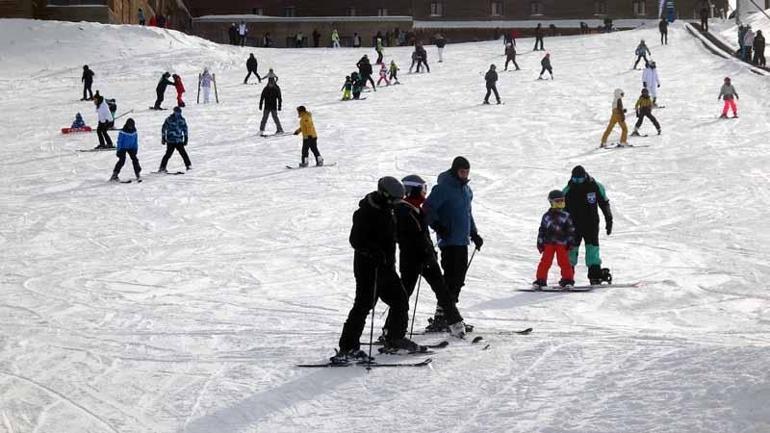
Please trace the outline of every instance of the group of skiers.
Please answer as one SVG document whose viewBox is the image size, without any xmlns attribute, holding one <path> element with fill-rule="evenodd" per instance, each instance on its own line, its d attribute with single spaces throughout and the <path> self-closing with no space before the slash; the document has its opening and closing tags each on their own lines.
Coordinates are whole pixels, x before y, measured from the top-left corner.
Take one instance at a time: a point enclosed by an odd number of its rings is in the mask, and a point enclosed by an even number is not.
<svg viewBox="0 0 770 433">
<path fill-rule="evenodd" d="M 738 30 L 738 40 L 740 48 L 738 52 L 739 57 L 743 60 L 759 66 L 766 66 L 766 61 L 764 53 L 766 44 L 766 42 L 761 30 L 753 31 L 750 25 L 745 26 L 741 25 Z"/>
<path fill-rule="evenodd" d="M 156 87 L 156 100 L 152 109 L 157 110 L 162 110 L 161 104 L 164 101 L 165 93 L 167 86 L 174 86 L 177 93 L 177 107 L 186 107 L 182 97 L 185 92 L 185 88 L 183 84 L 180 76 L 176 74 L 172 74 L 168 72 L 164 72 L 161 77 Z M 169 79 L 173 77 L 173 81 Z"/>
</svg>

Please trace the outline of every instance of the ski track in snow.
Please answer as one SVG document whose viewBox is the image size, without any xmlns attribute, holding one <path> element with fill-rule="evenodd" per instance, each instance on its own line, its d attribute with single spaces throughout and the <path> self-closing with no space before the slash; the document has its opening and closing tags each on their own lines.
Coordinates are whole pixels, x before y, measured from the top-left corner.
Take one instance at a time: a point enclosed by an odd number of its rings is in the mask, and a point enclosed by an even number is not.
<svg viewBox="0 0 770 433">
<path fill-rule="evenodd" d="M 656 28 L 586 37 L 546 38 L 556 80 L 536 81 L 541 55 L 520 47 L 520 71 L 501 73 L 498 88 L 506 105 L 483 107 L 483 74 L 491 61 L 504 67 L 501 42 L 448 45 L 441 65 L 430 46 L 431 73 L 408 74 L 410 49 L 389 47 L 384 58 L 398 60 L 402 84 L 365 94 L 368 100 L 342 104 L 338 90 L 360 57 L 371 50 L 282 50 L 221 46 L 171 31 L 81 23 L 0 20 L 0 82 L 0 251 L 0 433 L 213 432 L 351 432 L 374 426 L 380 431 L 589 433 L 688 432 L 770 432 L 768 359 L 770 344 L 766 211 L 768 207 L 768 82 L 741 66 L 711 55 L 677 23 L 671 27 L 669 46 L 658 47 Z M 417 173 L 432 183 L 458 153 L 471 159 L 475 218 L 486 243 L 473 262 L 460 302 L 461 311 L 491 348 L 457 342 L 435 353 L 430 368 L 297 370 L 294 364 L 321 361 L 332 354 L 354 295 L 352 253 L 347 240 L 352 212 L 380 176 Z M 607 187 L 616 221 L 612 237 L 601 236 L 602 255 L 618 283 L 641 282 L 638 288 L 608 287 L 586 293 L 530 293 L 516 291 L 530 284 L 539 258 L 533 244 L 549 190 L 563 186 L 575 164 L 581 164 Z M 135 109 L 145 182 L 119 186 L 108 182 L 115 154 L 76 152 L 96 145 L 96 134 L 59 135 L 78 111 L 95 127 L 93 104 L 80 102 L 80 69 L 87 62 L 96 73 L 94 88 L 118 100 L 118 112 Z M 609 115 L 613 88 L 625 89 L 625 105 L 632 108 L 639 94 L 641 71 L 629 71 L 638 39 L 647 39 L 660 69 L 663 135 L 630 139 L 649 148 L 596 150 Z M 288 132 L 298 126 L 293 107 L 304 104 L 313 113 L 323 157 L 338 165 L 316 170 L 285 170 L 299 159 L 300 139 L 295 137 L 257 138 L 261 85 L 241 85 L 247 53 L 255 52 L 262 72 L 275 67 L 284 98 L 281 122 Z M 167 112 L 149 112 L 158 78 L 165 69 L 183 75 L 193 170 L 182 176 L 153 176 L 163 152 L 158 135 Z M 205 65 L 217 75 L 220 105 L 195 105 L 195 78 Z M 729 74 L 738 90 L 740 120 L 719 120 L 718 87 Z M 436 302 L 423 283 L 415 328 L 423 327 Z M 536 330 L 528 336 L 503 334 L 530 326 Z M 376 328 L 384 321 L 384 305 L 377 305 Z M 585 283 L 585 266 L 577 267 L 578 283 Z M 176 95 L 169 88 L 164 105 L 170 107 Z M 436 342 L 442 336 L 419 336 L 417 341 Z M 183 167 L 175 154 L 168 169 Z M 130 179 L 129 163 L 121 174 Z"/>
</svg>

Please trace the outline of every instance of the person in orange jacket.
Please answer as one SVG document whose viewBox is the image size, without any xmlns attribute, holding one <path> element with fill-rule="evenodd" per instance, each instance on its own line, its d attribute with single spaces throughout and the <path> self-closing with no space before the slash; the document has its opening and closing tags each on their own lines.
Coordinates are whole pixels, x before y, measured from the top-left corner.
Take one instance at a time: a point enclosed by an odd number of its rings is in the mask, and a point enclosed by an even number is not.
<svg viewBox="0 0 770 433">
<path fill-rule="evenodd" d="M 185 89 L 180 76 L 176 74 L 173 74 L 172 77 L 174 81 L 174 86 L 177 92 L 177 102 L 179 107 L 185 107 L 185 104 L 182 98 L 182 96 L 185 91 Z"/>
<path fill-rule="evenodd" d="M 296 135 L 302 133 L 303 137 L 303 142 L 300 167 L 308 167 L 308 162 L 309 150 L 313 152 L 316 160 L 316 166 L 323 166 L 323 159 L 317 147 L 317 135 L 312 118 L 311 113 L 307 111 L 305 106 L 297 107 L 298 116 L 300 119 L 300 127 L 293 133 Z"/>
</svg>

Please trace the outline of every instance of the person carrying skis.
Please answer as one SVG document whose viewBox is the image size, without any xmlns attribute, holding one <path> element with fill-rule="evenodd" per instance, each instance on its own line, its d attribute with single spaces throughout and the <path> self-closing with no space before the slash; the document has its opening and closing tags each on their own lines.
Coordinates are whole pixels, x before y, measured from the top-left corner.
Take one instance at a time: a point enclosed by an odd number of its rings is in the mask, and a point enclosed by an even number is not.
<svg viewBox="0 0 770 433">
<path fill-rule="evenodd" d="M 561 271 L 561 279 L 558 285 L 564 288 L 570 288 L 574 286 L 574 270 L 569 257 L 570 248 L 575 244 L 575 228 L 571 215 L 565 211 L 565 194 L 560 190 L 552 190 L 548 195 L 550 208 L 542 217 L 537 239 L 537 249 L 542 254 L 536 273 L 536 279 L 533 283 L 533 288 L 538 289 L 547 286 L 548 272 L 552 264 L 555 255 Z"/>
<path fill-rule="evenodd" d="M 390 86 L 390 81 L 388 78 L 388 70 L 387 66 L 383 63 L 381 63 L 381 65 L 379 73 L 379 78 L 377 84 L 379 87 L 384 79 L 387 86 Z"/>
<path fill-rule="evenodd" d="M 265 137 L 265 129 L 268 118 L 268 115 L 272 116 L 277 129 L 275 134 L 280 134 L 284 133 L 277 112 L 282 110 L 282 99 L 280 87 L 276 83 L 271 77 L 262 92 L 259 104 L 259 108 L 263 113 L 262 119 L 260 125 L 260 135 Z"/>
<path fill-rule="evenodd" d="M 366 195 L 359 203 L 359 208 L 354 212 L 349 241 L 354 250 L 353 266 L 356 283 L 355 300 L 345 322 L 339 342 L 339 349 L 336 355 L 330 359 L 332 363 L 345 364 L 355 360 L 369 360 L 368 354 L 360 349 L 360 338 L 366 323 L 366 318 L 378 299 L 383 300 L 389 307 L 389 320 L 384 342 L 386 350 L 405 350 L 411 352 L 425 351 L 424 347 L 418 345 L 406 337 L 408 321 L 408 298 L 395 268 L 396 232 L 396 221 L 394 215 L 394 208 L 404 196 L 404 187 L 397 179 L 387 176 L 378 180 L 377 190 Z"/>
<path fill-rule="evenodd" d="M 602 148 L 607 146 L 607 139 L 617 123 L 621 128 L 621 138 L 618 146 L 621 147 L 628 146 L 627 139 L 627 135 L 628 133 L 625 121 L 625 116 L 626 110 L 623 106 L 622 100 L 624 93 L 620 88 L 614 90 L 614 94 L 612 108 L 612 113 L 610 121 L 602 137 L 600 145 Z"/>
<path fill-rule="evenodd" d="M 357 72 L 353 72 L 351 75 L 352 87 L 352 91 L 353 99 L 357 100 L 361 98 L 360 97 L 364 84 L 363 80 Z"/>
<path fill-rule="evenodd" d="M 647 55 L 648 54 L 652 55 L 643 38 L 635 50 L 635 55 L 636 53 L 637 58 L 634 64 L 633 69 L 637 69 L 638 64 L 641 59 L 645 59 L 645 65 L 648 62 Z"/>
<path fill-rule="evenodd" d="M 476 250 L 480 250 L 483 244 L 483 239 L 478 233 L 472 212 L 473 193 L 469 185 L 470 162 L 465 158 L 459 155 L 453 161 L 450 169 L 440 174 L 437 182 L 423 206 L 427 221 L 437 234 L 439 248 L 441 252 L 441 266 L 443 270 L 447 286 L 454 302 L 458 303 L 461 289 L 465 283 L 465 279 L 468 268 L 468 252 L 469 238 L 475 245 Z M 443 307 L 438 305 L 430 329 L 435 330 L 444 330 L 448 325 L 444 315 Z"/>
<path fill-rule="evenodd" d="M 180 76 L 174 73 L 172 76 L 174 84 L 177 94 L 177 107 L 185 107 L 185 104 L 181 96 L 185 93 L 185 88 L 182 81 Z"/>
<path fill-rule="evenodd" d="M 210 101 L 210 97 L 211 87 L 213 80 L 213 76 L 209 71 L 207 67 L 206 67 L 201 75 L 200 82 L 201 86 L 203 90 L 203 103 L 207 105 Z"/>
<path fill-rule="evenodd" d="M 92 88 L 94 73 L 91 69 L 89 69 L 88 65 L 84 65 L 81 80 L 84 86 L 83 91 L 83 97 L 80 101 L 93 100 L 93 95 Z"/>
<path fill-rule="evenodd" d="M 516 61 L 516 51 L 514 43 L 510 42 L 506 44 L 505 51 L 506 58 L 505 67 L 506 72 L 508 67 L 509 62 L 512 62 L 518 72 L 520 69 Z"/>
<path fill-rule="evenodd" d="M 340 37 L 338 32 L 336 28 L 334 28 L 331 35 L 332 47 L 335 48 L 340 48 Z"/>
<path fill-rule="evenodd" d="M 261 83 L 262 79 L 258 73 L 258 63 L 253 53 L 251 53 L 246 63 L 248 73 L 244 80 L 244 84 L 247 84 L 250 77 L 252 73 L 258 78 L 258 82 Z"/>
<path fill-rule="evenodd" d="M 565 209 L 572 218 L 575 225 L 575 241 L 570 251 L 570 262 L 573 267 L 577 265 L 580 242 L 585 240 L 585 262 L 588 267 L 588 278 L 591 285 L 599 284 L 603 281 L 611 282 L 612 278 L 609 269 L 602 269 L 599 244 L 599 218 L 597 208 L 601 210 L 604 216 L 607 237 L 611 235 L 613 224 L 613 219 L 608 198 L 604 186 L 589 175 L 583 167 L 579 165 L 573 168 L 570 180 L 564 190 L 566 205 Z"/>
<path fill-rule="evenodd" d="M 544 51 L 543 38 L 543 33 L 542 24 L 538 23 L 534 31 L 535 37 L 535 44 L 533 52 L 534 51 Z M 538 48 L 539 45 L 539 50 Z"/>
<path fill-rule="evenodd" d="M 94 98 L 94 105 L 95 103 L 98 118 L 97 135 L 99 142 L 95 149 L 113 148 L 114 146 L 112 141 L 108 133 L 109 128 L 113 125 L 114 119 L 107 103 L 102 95 Z"/>
<path fill-rule="evenodd" d="M 340 100 L 345 101 L 350 100 L 351 98 L 353 83 L 351 77 L 352 76 L 346 76 L 345 81 L 341 89 L 339 90 L 343 91 L 342 99 Z"/>
<path fill-rule="evenodd" d="M 391 60 L 389 68 L 389 80 L 394 81 L 394 84 L 400 84 L 400 83 L 397 77 L 397 72 L 398 74 L 399 69 L 395 62 L 395 60 Z"/>
<path fill-rule="evenodd" d="M 376 86 L 373 80 L 372 75 L 373 71 L 372 66 L 369 60 L 368 55 L 364 55 L 359 61 L 356 65 L 359 69 L 359 74 L 362 80 L 365 88 L 367 81 L 371 82 L 373 91 L 376 91 Z"/>
<path fill-rule="evenodd" d="M 109 181 L 119 181 L 119 174 L 125 163 L 127 153 L 130 157 L 133 165 L 135 176 L 137 181 L 141 180 L 140 174 L 141 168 L 137 157 L 138 149 L 138 137 L 134 120 L 129 117 L 126 121 L 123 127 L 118 134 L 117 143 L 117 155 L 118 161 L 114 167 L 112 176 Z"/>
<path fill-rule="evenodd" d="M 161 105 L 164 99 L 165 91 L 167 86 L 171 85 L 173 86 L 175 82 L 168 80 L 172 75 L 168 72 L 164 72 L 156 88 L 156 101 L 154 105 L 153 109 L 158 110 L 162 110 Z"/>
<path fill-rule="evenodd" d="M 187 170 L 191 170 L 191 162 L 185 148 L 188 142 L 189 135 L 186 121 L 182 115 L 182 111 L 180 107 L 174 107 L 173 112 L 165 121 L 162 127 L 162 144 L 166 145 L 166 152 L 163 157 L 158 171 L 161 173 L 167 173 L 167 164 L 175 149 L 179 153 L 182 158 Z"/>
<path fill-rule="evenodd" d="M 642 75 L 642 80 L 643 88 L 647 89 L 652 99 L 653 106 L 657 108 L 657 89 L 660 88 L 660 83 L 659 76 L 657 70 L 655 61 L 651 61 L 645 64 L 645 68 Z"/>
<path fill-rule="evenodd" d="M 734 99 L 739 99 L 739 96 L 733 85 L 732 86 L 730 77 L 725 77 L 724 82 L 720 90 L 720 95 L 719 93 L 718 100 L 723 98 L 724 102 L 723 110 L 720 118 L 725 119 L 727 118 L 728 109 L 731 109 L 733 113 L 733 118 L 737 118 L 737 107 Z"/>
<path fill-rule="evenodd" d="M 661 20 L 658 25 L 660 34 L 661 44 L 662 45 L 667 45 L 668 25 L 669 25 L 668 21 L 664 18 L 661 18 Z"/>
<path fill-rule="evenodd" d="M 411 297 L 419 278 L 424 277 L 436 296 L 438 306 L 444 314 L 451 335 L 461 338 L 465 335 L 465 326 L 451 294 L 450 294 L 443 277 L 429 232 L 429 228 L 422 205 L 425 201 L 427 190 L 427 183 L 419 175 L 409 175 L 402 179 L 406 195 L 405 199 L 396 205 L 395 212 L 397 223 L 397 236 L 400 253 L 399 262 L 399 269 L 402 281 L 407 294 L 407 299 Z M 387 323 L 392 319 L 388 316 Z"/>
<path fill-rule="evenodd" d="M 316 166 L 322 166 L 324 161 L 317 147 L 317 135 L 312 118 L 311 112 L 307 111 L 305 106 L 299 106 L 297 109 L 298 116 L 300 119 L 300 123 L 299 128 L 293 133 L 296 135 L 302 133 L 303 137 L 303 141 L 300 167 L 307 167 L 309 154 L 308 150 L 312 151 L 316 160 Z"/>
<path fill-rule="evenodd" d="M 550 60 L 550 53 L 546 53 L 542 59 L 541 62 L 542 69 L 540 74 L 538 80 L 542 80 L 543 78 L 542 79 L 543 74 L 547 71 L 549 73 L 552 80 L 554 79 L 553 74 L 552 68 Z"/>
<path fill-rule="evenodd" d="M 642 124 L 645 117 L 649 118 L 657 130 L 659 136 L 661 133 L 661 128 L 659 123 L 656 118 L 652 114 L 653 101 L 650 97 L 648 89 L 644 88 L 641 93 L 641 95 L 637 101 L 635 106 L 637 118 L 637 121 L 631 136 L 640 136 L 638 129 Z"/>
<path fill-rule="evenodd" d="M 489 104 L 489 98 L 492 92 L 494 92 L 497 102 L 497 104 L 501 104 L 501 100 L 498 91 L 496 87 L 496 83 L 498 80 L 498 75 L 496 71 L 496 66 L 493 64 L 491 64 L 489 69 L 485 75 L 486 87 L 487 91 L 484 99 L 483 104 Z"/>
</svg>

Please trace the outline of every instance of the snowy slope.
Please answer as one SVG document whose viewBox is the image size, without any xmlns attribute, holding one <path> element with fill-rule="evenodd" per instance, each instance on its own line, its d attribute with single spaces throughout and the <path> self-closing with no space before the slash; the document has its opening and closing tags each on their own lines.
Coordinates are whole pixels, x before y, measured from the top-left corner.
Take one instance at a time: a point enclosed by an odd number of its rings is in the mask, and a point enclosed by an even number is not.
<svg viewBox="0 0 770 433">
<path fill-rule="evenodd" d="M 632 140 L 650 147 L 604 151 L 594 150 L 609 116 L 613 88 L 625 88 L 627 107 L 635 103 L 642 71 L 629 71 L 638 39 L 657 40 L 655 29 L 592 36 L 545 39 L 555 67 L 556 81 L 537 81 L 539 54 L 521 51 L 522 72 L 501 73 L 499 87 L 505 106 L 481 106 L 486 67 L 503 61 L 499 42 L 449 45 L 443 64 L 432 63 L 432 74 L 407 75 L 409 49 L 386 49 L 400 64 L 403 85 L 367 94 L 367 101 L 338 103 L 339 87 L 365 50 L 272 50 L 224 47 L 172 32 L 116 26 L 1 20 L 0 121 L 0 432 L 349 432 L 373 429 L 397 432 L 770 432 L 768 359 L 770 342 L 766 210 L 768 206 L 768 82 L 743 68 L 713 56 L 676 24 L 667 47 L 650 46 L 660 69 L 663 135 Z M 295 363 L 320 361 L 332 353 L 353 297 L 352 252 L 347 242 L 352 211 L 380 176 L 418 173 L 433 182 L 458 153 L 470 158 L 476 222 L 487 243 L 474 260 L 459 307 L 490 344 L 490 350 L 458 343 L 435 355 L 431 369 L 314 371 L 292 368 Z M 582 164 L 606 186 L 615 212 L 615 233 L 601 238 L 603 257 L 618 282 L 642 282 L 639 288 L 608 288 L 589 293 L 555 294 L 518 292 L 532 280 L 538 258 L 534 242 L 547 191 L 564 185 L 574 164 Z M 80 101 L 79 68 L 86 62 L 96 71 L 95 88 L 118 99 L 119 111 L 134 107 L 146 182 L 127 185 L 106 183 L 116 158 L 110 153 L 78 153 L 97 144 L 95 135 L 58 135 L 79 110 L 94 125 L 93 105 Z M 283 127 L 296 128 L 293 107 L 304 103 L 314 114 L 321 152 L 335 167 L 297 171 L 283 168 L 299 160 L 299 140 L 293 136 L 268 140 L 257 138 L 259 86 L 242 86 L 245 57 L 255 51 L 262 71 L 274 66 L 284 93 Z M 164 70 L 181 73 L 188 89 L 186 115 L 192 135 L 188 148 L 195 170 L 182 176 L 153 177 L 163 152 L 159 136 L 164 113 L 150 112 L 156 81 Z M 206 64 L 217 74 L 221 105 L 194 105 L 195 76 Z M 740 95 L 740 120 L 719 121 L 717 96 L 723 76 L 730 75 Z M 422 327 L 435 302 L 423 283 L 415 328 Z M 498 333 L 533 326 L 529 337 Z M 577 280 L 585 283 L 585 266 L 579 265 Z M 377 307 L 376 328 L 382 324 L 382 306 Z M 6 45 L 10 34 L 29 34 Z M 183 167 L 175 155 L 168 168 Z"/>
</svg>

